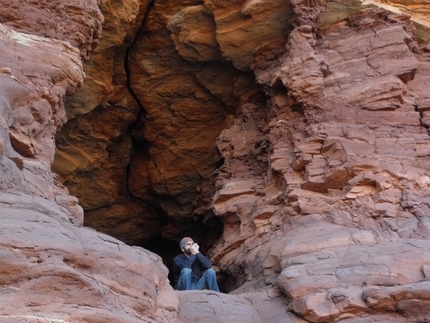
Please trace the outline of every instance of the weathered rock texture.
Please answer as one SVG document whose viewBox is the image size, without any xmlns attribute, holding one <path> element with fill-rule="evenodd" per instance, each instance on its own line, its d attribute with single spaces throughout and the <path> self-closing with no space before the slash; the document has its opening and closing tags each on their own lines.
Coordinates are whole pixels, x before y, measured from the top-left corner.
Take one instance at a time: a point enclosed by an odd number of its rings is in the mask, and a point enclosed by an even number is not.
<svg viewBox="0 0 430 323">
<path fill-rule="evenodd" d="M 31 34 L 52 39 L 67 41 L 79 50 L 83 58 L 87 58 L 92 50 L 97 46 L 100 35 L 103 17 L 98 7 L 100 1 L 92 0 L 72 0 L 65 2 L 57 0 L 41 0 L 37 1 L 31 0 L 23 0 L 18 2 L 15 0 L 3 0 L 1 4 L 1 22 L 6 25 L 11 27 L 17 31 Z"/>
<path fill-rule="evenodd" d="M 430 144 L 425 115 L 428 94 L 423 94 L 428 85 L 428 49 L 416 42 L 415 29 L 408 18 L 372 7 L 350 15 L 347 19 L 318 29 L 317 17 L 324 6 L 306 7 L 305 3 L 296 2 L 295 10 L 298 14 L 297 27 L 291 32 L 284 50 L 274 45 L 262 50 L 253 66 L 258 82 L 265 86 L 271 103 L 265 106 L 249 104 L 235 126 L 222 132 L 218 146 L 225 160 L 218 179 L 218 189 L 213 200 L 214 211 L 227 223 L 222 240 L 211 253 L 222 271 L 230 272 L 236 279 L 237 292 L 272 286 L 280 289 L 291 302 L 291 311 L 311 322 L 327 322 L 336 320 L 359 322 L 362 316 L 380 315 L 382 320 L 417 321 L 428 319 L 426 274 L 430 253 L 428 246 L 428 167 Z M 262 151 L 266 152 L 266 168 L 261 163 Z M 249 174 L 250 163 L 256 175 L 244 177 L 244 173 Z M 262 108 L 266 119 L 262 122 Z"/>
<path fill-rule="evenodd" d="M 50 168 L 54 155 L 55 145 L 53 137 L 58 128 L 66 121 L 63 103 L 64 96 L 73 93 L 75 89 L 83 80 L 82 63 L 77 50 L 68 43 L 16 32 L 4 25 L 0 25 L 0 36 L 2 41 L 0 82 L 1 82 L 1 153 L 1 191 L 11 191 L 40 196 L 49 199 L 57 199 L 60 204 L 68 204 L 74 211 L 75 217 L 82 221 L 82 209 L 78 207 L 76 198 L 63 194 L 60 189 L 55 188 L 54 181 Z"/>
<path fill-rule="evenodd" d="M 2 219 L 0 309 L 0 322 L 295 322 L 424 322 L 429 320 L 430 233 L 429 156 L 430 62 L 428 1 L 337 1 L 193 0 L 183 1 L 147 0 L 46 2 L 6 0 L 0 6 L 0 106 L 2 110 L 0 128 L 0 212 Z M 153 241 L 178 241 L 183 233 L 192 235 L 209 253 L 219 274 L 220 286 L 231 295 L 204 291 L 174 292 L 168 281 L 168 272 L 159 257 L 137 246 Z M 112 236 L 82 226 L 82 222 Z M 157 248 L 163 256 L 173 251 Z"/>
<path fill-rule="evenodd" d="M 52 15 L 50 6 L 42 9 L 37 16 L 27 16 L 19 12 L 14 16 L 10 9 L 17 8 L 16 3 L 10 7 L 5 18 L 11 26 L 25 19 L 26 25 L 21 26 L 27 33 L 20 32 L 0 23 L 0 100 L 1 118 L 0 161 L 2 166 L 0 172 L 0 203 L 1 225 L 0 252 L 1 256 L 0 322 L 173 322 L 177 315 L 178 299 L 167 279 L 167 270 L 159 257 L 141 248 L 133 248 L 115 239 L 82 226 L 83 213 L 75 197 L 68 195 L 67 190 L 56 183 L 50 169 L 54 156 L 55 143 L 54 134 L 66 120 L 64 97 L 73 94 L 84 78 L 82 58 L 87 56 L 77 46 L 94 42 L 99 36 L 91 30 L 98 30 L 102 19 L 95 2 L 76 3 L 71 7 L 81 22 L 74 25 L 63 17 Z M 40 27 L 36 22 L 43 16 L 42 12 L 55 21 L 59 19 L 71 28 L 84 28 L 84 39 L 75 34 L 71 37 L 62 36 L 47 27 L 48 38 L 37 35 Z M 37 7 L 26 6 L 27 12 L 37 11 Z M 93 17 L 96 12 L 96 20 L 86 19 L 86 15 Z M 72 46 L 75 36 L 81 40 Z"/>
<path fill-rule="evenodd" d="M 136 121 L 140 106 L 128 89 L 125 65 L 126 52 L 139 29 L 148 5 L 148 1 L 104 1 L 100 7 L 104 17 L 103 32 L 96 50 L 91 55 L 91 62 L 85 65 L 86 78 L 85 83 L 74 96 L 66 100 L 66 110 L 69 121 L 56 137 L 57 147 L 53 170 L 61 176 L 61 180 L 68 188 L 71 194 L 77 196 L 82 206 L 86 211 L 85 223 L 101 231 L 120 238 L 130 244 L 140 244 L 160 229 L 162 220 L 148 204 L 130 198 L 127 186 L 127 168 L 133 148 L 131 126 Z"/>
<path fill-rule="evenodd" d="M 166 268 L 159 257 L 141 248 L 132 248 L 117 240 L 88 228 L 80 227 L 70 223 L 68 212 L 54 203 L 45 199 L 23 195 L 2 193 L 0 203 L 2 218 L 2 233 L 0 242 L 2 258 L 1 269 L 1 311 L 0 322 L 12 322 L 11 318 L 25 322 L 167 322 L 176 316 L 177 297 L 166 279 Z"/>
</svg>

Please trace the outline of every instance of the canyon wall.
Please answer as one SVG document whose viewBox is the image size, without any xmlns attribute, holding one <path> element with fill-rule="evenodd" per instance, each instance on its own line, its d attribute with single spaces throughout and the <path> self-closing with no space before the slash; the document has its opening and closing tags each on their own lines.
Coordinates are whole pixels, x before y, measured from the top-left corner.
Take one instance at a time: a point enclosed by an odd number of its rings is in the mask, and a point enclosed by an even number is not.
<svg viewBox="0 0 430 323">
<path fill-rule="evenodd" d="M 167 280 L 167 270 L 160 257 L 141 248 L 133 248 L 120 241 L 82 226 L 83 210 L 76 197 L 71 196 L 52 173 L 51 168 L 55 151 L 55 134 L 66 121 L 65 97 L 73 95 L 84 80 L 83 64 L 89 57 L 89 52 L 96 46 L 100 35 L 103 18 L 96 1 L 73 1 L 66 5 L 59 1 L 18 3 L 5 1 L 1 4 L 0 45 L 1 68 L 0 81 L 1 135 L 0 205 L 1 225 L 0 251 L 1 255 L 0 322 L 172 322 L 175 317 L 178 300 Z"/>
<path fill-rule="evenodd" d="M 73 0 L 66 5 L 59 1 L 5 0 L 0 6 L 0 107 L 2 111 L 0 145 L 0 186 L 2 274 L 0 322 L 295 322 L 422 322 L 430 319 L 429 305 L 430 293 L 430 203 L 429 188 L 430 148 L 429 125 L 430 93 L 429 1 L 411 1 L 199 0 L 176 1 L 156 0 Z M 213 262 L 223 294 L 209 291 L 174 292 L 168 281 L 169 257 L 180 251 L 176 244 L 184 234 L 192 235 Z M 157 251 L 163 258 L 141 247 Z"/>
</svg>

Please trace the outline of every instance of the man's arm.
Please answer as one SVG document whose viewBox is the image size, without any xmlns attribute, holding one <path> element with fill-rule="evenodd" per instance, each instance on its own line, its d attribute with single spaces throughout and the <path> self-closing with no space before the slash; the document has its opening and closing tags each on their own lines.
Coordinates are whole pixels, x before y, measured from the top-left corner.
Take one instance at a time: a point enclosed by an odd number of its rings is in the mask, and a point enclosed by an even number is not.
<svg viewBox="0 0 430 323">
<path fill-rule="evenodd" d="M 202 270 L 206 270 L 210 268 L 211 268 L 211 263 L 209 259 L 202 255 L 199 251 L 199 245 L 196 243 L 194 243 L 190 249 L 193 257 L 193 255 L 196 257 L 194 261 L 193 259 L 193 262 L 196 261 L 198 262 Z"/>
<path fill-rule="evenodd" d="M 179 256 L 175 257 L 173 263 L 173 268 L 178 271 L 180 272 L 183 268 L 191 268 L 191 267 L 194 262 L 196 258 L 196 255 L 191 255 L 187 258 L 188 257 Z"/>
<path fill-rule="evenodd" d="M 203 269 L 206 270 L 212 267 L 211 262 L 209 259 L 204 256 L 199 252 L 196 255 L 196 259 L 200 264 Z"/>
<path fill-rule="evenodd" d="M 196 257 L 197 256 L 192 255 L 188 258 L 182 255 L 179 255 L 174 258 L 173 262 L 173 266 L 174 284 L 176 285 L 180 276 L 182 269 L 186 268 L 190 268 Z"/>
</svg>

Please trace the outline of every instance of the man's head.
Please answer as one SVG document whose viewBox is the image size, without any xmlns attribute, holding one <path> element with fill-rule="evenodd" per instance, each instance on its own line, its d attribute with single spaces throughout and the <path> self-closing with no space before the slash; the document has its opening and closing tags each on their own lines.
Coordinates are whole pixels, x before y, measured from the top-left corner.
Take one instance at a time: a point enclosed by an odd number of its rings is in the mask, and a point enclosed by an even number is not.
<svg viewBox="0 0 430 323">
<path fill-rule="evenodd" d="M 186 253 L 189 254 L 190 254 L 190 248 L 194 242 L 190 237 L 184 237 L 180 242 L 179 244 L 181 251 Z"/>
</svg>

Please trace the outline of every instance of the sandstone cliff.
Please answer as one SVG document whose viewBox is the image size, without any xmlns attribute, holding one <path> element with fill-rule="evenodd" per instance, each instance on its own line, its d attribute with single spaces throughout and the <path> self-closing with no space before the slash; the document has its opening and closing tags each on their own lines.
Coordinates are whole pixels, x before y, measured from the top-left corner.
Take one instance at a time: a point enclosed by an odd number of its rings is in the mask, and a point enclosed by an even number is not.
<svg viewBox="0 0 430 323">
<path fill-rule="evenodd" d="M 1 120 L 0 153 L 1 263 L 0 322 L 334 322 L 422 322 L 429 321 L 430 277 L 430 136 L 430 91 L 429 0 L 404 1 L 204 0 L 120 0 L 27 1 L 5 0 L 0 5 L 0 96 Z M 169 284 L 168 273 L 170 257 L 179 251 L 176 244 L 184 234 L 192 235 L 212 257 L 223 292 L 175 292 Z"/>
</svg>

